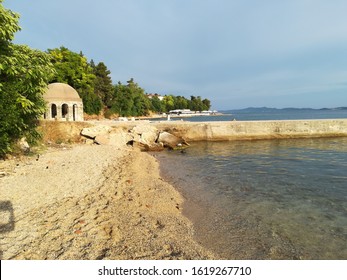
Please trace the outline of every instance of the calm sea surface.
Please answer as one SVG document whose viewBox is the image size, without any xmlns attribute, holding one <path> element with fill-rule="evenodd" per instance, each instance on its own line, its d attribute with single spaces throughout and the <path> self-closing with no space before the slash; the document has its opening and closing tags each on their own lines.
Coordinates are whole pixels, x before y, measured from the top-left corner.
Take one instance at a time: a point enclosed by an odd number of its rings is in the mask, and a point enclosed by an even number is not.
<svg viewBox="0 0 347 280">
<path fill-rule="evenodd" d="M 347 110 L 307 110 L 303 109 L 299 110 L 287 109 L 280 110 L 276 110 L 270 111 L 266 110 L 262 111 L 261 110 L 253 111 L 241 110 L 237 110 L 223 111 L 224 115 L 210 116 L 202 116 L 186 118 L 185 120 L 194 122 L 211 121 L 228 121 L 236 119 L 240 121 L 257 120 L 287 120 L 310 119 L 334 119 L 347 118 Z"/>
<path fill-rule="evenodd" d="M 194 143 L 183 153 L 175 151 L 155 154 L 161 163 L 161 172 L 166 179 L 175 185 L 185 198 L 184 214 L 193 221 L 196 231 L 197 241 L 216 252 L 221 258 L 232 259 L 347 259 L 347 138 L 326 138 L 324 139 L 304 139 L 251 141 L 205 142 Z"/>
</svg>

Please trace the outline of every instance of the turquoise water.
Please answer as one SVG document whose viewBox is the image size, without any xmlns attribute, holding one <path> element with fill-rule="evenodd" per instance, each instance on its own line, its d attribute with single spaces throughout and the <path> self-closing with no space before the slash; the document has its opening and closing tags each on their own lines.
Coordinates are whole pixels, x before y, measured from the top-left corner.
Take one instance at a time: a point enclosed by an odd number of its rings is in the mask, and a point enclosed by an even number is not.
<svg viewBox="0 0 347 280">
<path fill-rule="evenodd" d="M 174 151 L 156 154 L 161 163 L 162 175 L 179 189 L 185 198 L 184 213 L 193 221 L 198 242 L 217 253 L 222 259 L 347 259 L 347 138 L 327 138 L 323 139 L 307 139 L 216 142 L 193 143 L 184 153 Z"/>
</svg>

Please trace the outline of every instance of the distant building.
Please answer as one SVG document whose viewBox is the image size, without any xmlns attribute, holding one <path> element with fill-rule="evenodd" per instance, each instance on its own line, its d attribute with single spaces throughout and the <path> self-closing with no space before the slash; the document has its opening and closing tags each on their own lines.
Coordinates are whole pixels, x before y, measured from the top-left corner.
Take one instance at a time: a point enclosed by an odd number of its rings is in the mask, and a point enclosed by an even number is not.
<svg viewBox="0 0 347 280">
<path fill-rule="evenodd" d="M 154 94 L 146 94 L 149 99 L 153 99 L 151 98 L 156 97 L 157 97 L 161 102 L 164 98 L 165 97 L 160 95 L 156 93 Z"/>
<path fill-rule="evenodd" d="M 83 121 L 83 105 L 82 100 L 77 92 L 74 88 L 67 84 L 61 83 L 53 83 L 48 85 L 48 89 L 43 96 L 45 101 L 47 102 L 46 107 L 46 111 L 44 115 L 44 119 L 50 120 L 57 119 L 55 120 L 78 121 Z"/>
</svg>

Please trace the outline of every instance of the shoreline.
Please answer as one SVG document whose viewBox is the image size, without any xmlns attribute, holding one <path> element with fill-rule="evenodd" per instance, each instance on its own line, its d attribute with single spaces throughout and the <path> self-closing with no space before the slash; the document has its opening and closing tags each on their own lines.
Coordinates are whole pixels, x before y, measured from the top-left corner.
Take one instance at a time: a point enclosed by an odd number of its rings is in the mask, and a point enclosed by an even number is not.
<svg viewBox="0 0 347 280">
<path fill-rule="evenodd" d="M 334 139 L 284 140 L 243 142 L 195 143 L 183 155 L 179 152 L 168 152 L 157 156 L 162 164 L 162 176 L 182 193 L 185 199 L 184 214 L 193 222 L 199 242 L 223 259 L 343 259 L 346 252 L 336 249 L 344 246 L 345 238 L 339 234 L 346 222 L 343 209 L 334 205 L 343 205 L 343 164 L 346 154 L 347 138 L 332 138 Z M 321 227 L 319 234 L 314 230 Z M 307 217 L 313 217 L 307 224 Z M 307 197 L 311 201 L 305 205 Z M 333 189 L 325 188 L 334 185 Z M 300 233 L 295 229 L 300 228 Z"/>
<path fill-rule="evenodd" d="M 82 138 L 80 134 L 82 128 L 93 126 L 93 122 L 42 122 L 42 129 L 53 138 L 45 138 L 46 143 L 61 141 L 68 143 L 84 142 L 86 144 L 56 145 L 61 148 L 50 149 L 38 157 L 27 157 L 0 162 L 0 259 L 81 259 L 217 259 L 216 255 L 201 246 L 196 239 L 192 221 L 184 213 L 188 210 L 184 206 L 184 199 L 178 188 L 164 180 L 161 176 L 159 162 L 153 155 L 141 152 L 136 147 L 126 147 L 128 130 L 138 125 L 149 125 L 192 141 L 241 140 L 343 136 L 347 135 L 347 119 L 337 120 L 272 121 L 240 121 L 199 123 L 173 121 L 169 122 L 96 122 L 95 128 L 108 128 L 99 133 L 106 133 L 112 140 L 109 144 L 99 145 L 87 145 L 94 140 Z M 306 135 L 296 133 L 297 124 Z M 285 130 L 291 131 L 291 136 Z"/>
<path fill-rule="evenodd" d="M 193 225 L 182 213 L 183 197 L 175 188 L 160 177 L 158 161 L 152 156 L 133 148 L 123 147 L 87 145 L 75 145 L 70 148 L 49 150 L 37 158 L 26 158 L 21 161 L 12 160 L 1 163 L 0 168 L 7 171 L 7 175 L 0 178 L 1 206 L 1 225 L 0 259 L 48 259 L 52 260 L 75 259 L 81 260 L 100 259 L 214 259 L 213 254 L 195 242 Z"/>
</svg>

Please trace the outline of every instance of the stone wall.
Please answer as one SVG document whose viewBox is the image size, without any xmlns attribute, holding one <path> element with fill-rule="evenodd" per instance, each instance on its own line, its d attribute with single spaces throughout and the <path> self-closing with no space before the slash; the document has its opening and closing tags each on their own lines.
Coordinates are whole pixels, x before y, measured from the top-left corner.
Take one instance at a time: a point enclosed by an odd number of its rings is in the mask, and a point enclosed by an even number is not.
<svg viewBox="0 0 347 280">
<path fill-rule="evenodd" d="M 195 122 L 173 121 L 153 122 L 145 121 L 123 122 L 108 121 L 80 122 L 48 122 L 42 121 L 40 126 L 47 141 L 54 142 L 74 142 L 73 139 L 81 140 L 80 135 L 85 135 L 84 142 L 102 144 L 108 144 L 118 146 L 122 146 L 132 141 L 148 146 L 149 150 L 154 149 L 158 150 L 166 145 L 171 147 L 178 146 L 187 146 L 186 142 L 201 141 L 255 140 L 264 139 L 331 137 L 347 137 L 347 119 L 339 119 L 337 120 L 304 120 L 282 121 L 240 121 L 218 122 Z M 179 138 L 169 145 L 166 140 L 160 139 L 160 136 L 167 136 L 164 132 L 168 132 Z"/>
<path fill-rule="evenodd" d="M 347 136 L 347 119 L 336 119 L 334 120 L 298 120 L 276 121 L 246 121 L 212 122 L 180 122 L 180 121 L 153 123 L 158 129 L 167 131 L 188 141 L 213 141 L 265 139 L 294 138 L 326 137 Z"/>
</svg>

